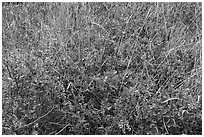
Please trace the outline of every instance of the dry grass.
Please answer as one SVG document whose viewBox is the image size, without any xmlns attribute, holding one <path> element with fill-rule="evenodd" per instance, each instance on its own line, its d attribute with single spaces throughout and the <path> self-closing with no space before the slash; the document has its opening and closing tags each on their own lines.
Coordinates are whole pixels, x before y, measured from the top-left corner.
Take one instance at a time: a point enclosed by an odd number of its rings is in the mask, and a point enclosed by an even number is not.
<svg viewBox="0 0 204 137">
<path fill-rule="evenodd" d="M 2 69 L 3 93 L 3 112 L 2 127 L 3 134 L 40 134 L 44 135 L 55 134 L 131 134 L 139 135 L 146 134 L 156 135 L 161 134 L 202 134 L 202 86 L 201 82 L 202 76 L 201 70 L 202 22 L 202 3 L 106 3 L 2 3 L 2 41 L 3 65 Z"/>
</svg>

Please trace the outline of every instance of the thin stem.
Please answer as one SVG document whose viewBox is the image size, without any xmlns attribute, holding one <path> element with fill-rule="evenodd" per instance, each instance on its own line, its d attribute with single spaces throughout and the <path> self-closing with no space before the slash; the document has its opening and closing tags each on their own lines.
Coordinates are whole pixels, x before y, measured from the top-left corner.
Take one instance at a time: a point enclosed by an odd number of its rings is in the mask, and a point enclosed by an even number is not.
<svg viewBox="0 0 204 137">
<path fill-rule="evenodd" d="M 19 129 L 22 128 L 27 127 L 34 124 L 35 123 L 39 120 L 46 116 L 54 110 L 55 106 L 53 106 L 52 109 L 42 116 L 38 118 L 34 121 L 26 125 L 24 125 L 24 126 L 19 128 Z"/>
<path fill-rule="evenodd" d="M 70 125 L 71 124 L 68 124 L 64 127 L 60 130 L 60 131 L 55 134 L 56 135 L 58 135 L 60 133 Z"/>
</svg>

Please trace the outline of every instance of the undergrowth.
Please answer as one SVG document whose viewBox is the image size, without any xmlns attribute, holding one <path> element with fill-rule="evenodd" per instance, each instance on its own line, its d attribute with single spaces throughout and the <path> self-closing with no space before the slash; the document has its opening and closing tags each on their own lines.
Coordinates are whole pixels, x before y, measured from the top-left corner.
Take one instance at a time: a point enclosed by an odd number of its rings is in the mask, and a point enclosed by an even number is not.
<svg viewBox="0 0 204 137">
<path fill-rule="evenodd" d="M 117 135 L 127 134 L 142 135 L 179 134 L 202 134 L 202 86 L 201 82 L 202 76 L 201 68 L 202 22 L 202 3 L 107 3 L 103 2 L 90 3 L 10 3 L 2 2 L 2 85 L 3 109 L 2 128 L 3 134 L 10 134 L 67 135 L 75 134 L 80 135 L 100 134 Z"/>
</svg>

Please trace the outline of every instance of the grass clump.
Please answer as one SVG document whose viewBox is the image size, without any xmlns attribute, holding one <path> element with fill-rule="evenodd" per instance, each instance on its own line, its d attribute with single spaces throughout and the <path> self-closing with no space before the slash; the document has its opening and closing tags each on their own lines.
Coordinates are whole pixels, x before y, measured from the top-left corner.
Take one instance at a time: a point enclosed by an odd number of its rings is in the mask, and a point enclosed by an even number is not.
<svg viewBox="0 0 204 137">
<path fill-rule="evenodd" d="M 71 135 L 75 134 L 82 135 L 118 134 L 137 135 L 180 134 L 202 134 L 202 86 L 201 82 L 202 76 L 201 72 L 202 18 L 202 3 L 109 3 L 105 2 L 89 3 L 11 3 L 3 2 L 2 7 L 2 81 L 3 109 L 2 130 L 4 134 Z"/>
</svg>

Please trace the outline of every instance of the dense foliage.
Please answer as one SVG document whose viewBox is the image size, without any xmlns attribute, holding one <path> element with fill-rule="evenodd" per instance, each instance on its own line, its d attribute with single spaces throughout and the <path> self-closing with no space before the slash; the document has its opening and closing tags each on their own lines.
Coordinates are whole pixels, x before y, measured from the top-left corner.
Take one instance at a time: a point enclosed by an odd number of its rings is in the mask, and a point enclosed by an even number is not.
<svg viewBox="0 0 204 137">
<path fill-rule="evenodd" d="M 2 85 L 3 109 L 2 128 L 3 134 L 36 134 L 43 135 L 98 134 L 134 134 L 138 135 L 149 134 L 153 135 L 164 134 L 202 134 L 202 71 L 201 67 L 202 23 L 202 3 L 98 3 L 18 3 L 2 3 Z"/>
</svg>

